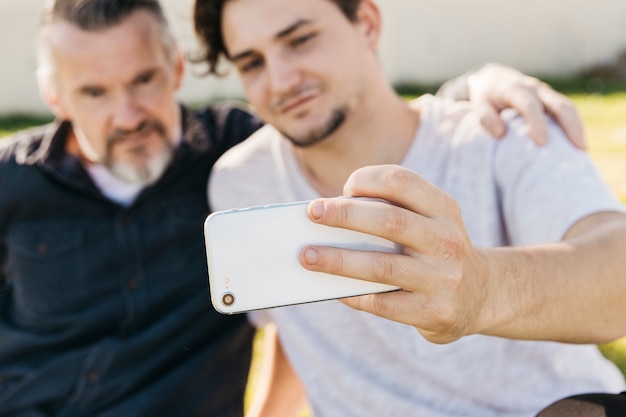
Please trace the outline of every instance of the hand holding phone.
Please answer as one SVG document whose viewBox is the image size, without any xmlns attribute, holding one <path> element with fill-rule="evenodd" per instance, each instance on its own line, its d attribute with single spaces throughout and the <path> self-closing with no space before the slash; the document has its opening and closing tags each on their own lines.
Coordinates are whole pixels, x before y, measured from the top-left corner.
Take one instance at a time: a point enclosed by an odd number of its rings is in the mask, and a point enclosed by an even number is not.
<svg viewBox="0 0 626 417">
<path fill-rule="evenodd" d="M 260 206 L 216 212 L 206 219 L 204 227 L 207 255 L 211 301 L 217 311 L 224 314 L 240 313 L 253 310 L 348 297 L 373 293 L 397 290 L 398 287 L 307 270 L 301 266 L 298 259 L 301 249 L 308 245 L 321 245 L 347 248 L 356 250 L 401 253 L 401 246 L 383 238 L 351 230 L 330 227 L 312 222 L 307 215 L 308 201 Z"/>
</svg>

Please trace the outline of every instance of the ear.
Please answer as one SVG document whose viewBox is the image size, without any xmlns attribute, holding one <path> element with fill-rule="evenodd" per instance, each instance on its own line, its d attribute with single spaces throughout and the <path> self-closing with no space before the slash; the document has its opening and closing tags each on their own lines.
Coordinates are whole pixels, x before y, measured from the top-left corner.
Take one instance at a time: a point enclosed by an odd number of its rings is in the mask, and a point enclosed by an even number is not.
<svg viewBox="0 0 626 417">
<path fill-rule="evenodd" d="M 183 79 L 185 72 L 185 60 L 181 51 L 177 45 L 176 49 L 175 64 L 175 80 L 174 87 L 176 91 L 181 87 Z"/>
<path fill-rule="evenodd" d="M 377 5 L 371 0 L 362 0 L 357 11 L 357 20 L 362 27 L 364 32 L 365 39 L 368 45 L 373 52 L 377 52 L 382 28 L 382 20 L 380 11 Z"/>
<path fill-rule="evenodd" d="M 40 95 L 51 111 L 58 119 L 65 120 L 69 120 L 69 116 L 62 105 L 58 96 L 56 89 L 52 86 L 50 81 L 45 81 L 39 80 L 39 87 Z"/>
</svg>

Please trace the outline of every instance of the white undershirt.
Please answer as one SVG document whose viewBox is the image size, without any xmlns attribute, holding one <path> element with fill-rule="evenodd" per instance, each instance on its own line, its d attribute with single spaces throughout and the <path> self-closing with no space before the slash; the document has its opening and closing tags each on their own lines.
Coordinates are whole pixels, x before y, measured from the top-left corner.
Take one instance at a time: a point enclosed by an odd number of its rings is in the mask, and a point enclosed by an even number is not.
<svg viewBox="0 0 626 417">
<path fill-rule="evenodd" d="M 130 206 L 144 187 L 144 184 L 130 183 L 122 180 L 112 174 L 104 165 L 98 164 L 90 164 L 85 167 L 90 176 L 96 185 L 107 198 L 126 207 Z"/>
</svg>

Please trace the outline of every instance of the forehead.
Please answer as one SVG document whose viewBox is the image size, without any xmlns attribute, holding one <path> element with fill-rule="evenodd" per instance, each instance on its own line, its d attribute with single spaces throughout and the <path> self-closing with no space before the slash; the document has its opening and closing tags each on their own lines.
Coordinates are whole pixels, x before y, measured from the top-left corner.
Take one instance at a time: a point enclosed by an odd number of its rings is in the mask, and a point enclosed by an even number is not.
<svg viewBox="0 0 626 417">
<path fill-rule="evenodd" d="M 131 77 L 146 69 L 170 64 L 166 58 L 165 48 L 159 34 L 159 23 L 151 13 L 147 11 L 139 10 L 130 15 L 117 25 L 103 30 L 95 31 L 85 31 L 64 21 L 58 21 L 51 24 L 49 30 L 49 43 L 58 78 L 70 79 L 74 84 L 107 82 Z"/>
<path fill-rule="evenodd" d="M 232 48 L 244 47 L 247 42 L 273 39 L 283 31 L 299 21 L 318 23 L 323 21 L 325 24 L 348 23 L 338 6 L 329 0 L 230 0 L 225 3 L 222 13 L 222 29 L 225 44 L 230 53 Z"/>
</svg>

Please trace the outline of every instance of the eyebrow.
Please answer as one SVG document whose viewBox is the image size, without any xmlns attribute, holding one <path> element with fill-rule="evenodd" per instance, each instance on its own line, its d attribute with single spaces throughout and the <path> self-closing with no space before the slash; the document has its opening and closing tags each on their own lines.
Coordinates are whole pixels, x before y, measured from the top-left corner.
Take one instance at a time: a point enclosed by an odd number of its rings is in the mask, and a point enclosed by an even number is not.
<svg viewBox="0 0 626 417">
<path fill-rule="evenodd" d="M 288 36 L 299 28 L 313 23 L 313 21 L 309 19 L 299 19 L 291 25 L 284 29 L 280 31 L 274 36 L 274 40 L 279 40 L 284 38 Z M 236 54 L 229 58 L 234 62 L 246 58 L 254 54 L 253 50 L 247 50 Z"/>
</svg>

